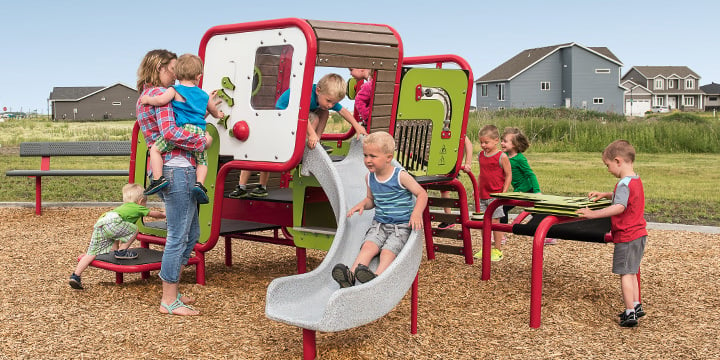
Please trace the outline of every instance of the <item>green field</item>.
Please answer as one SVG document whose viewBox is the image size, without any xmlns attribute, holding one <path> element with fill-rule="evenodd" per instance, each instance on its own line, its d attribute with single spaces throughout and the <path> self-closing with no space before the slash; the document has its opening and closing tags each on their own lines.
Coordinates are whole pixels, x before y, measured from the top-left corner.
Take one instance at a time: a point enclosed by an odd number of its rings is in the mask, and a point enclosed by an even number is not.
<svg viewBox="0 0 720 360">
<path fill-rule="evenodd" d="M 592 190 L 611 191 L 617 180 L 607 172 L 600 158 L 600 151 L 608 141 L 604 132 L 598 133 L 596 122 L 606 121 L 604 125 L 616 126 L 624 132 L 623 137 L 634 143 L 644 141 L 633 137 L 655 134 L 669 126 L 674 126 L 677 132 L 703 131 L 698 136 L 716 139 L 707 147 L 720 146 L 715 130 L 718 126 L 717 120 L 705 116 L 699 123 L 659 120 L 655 117 L 643 121 L 609 122 L 602 114 L 590 119 L 561 119 L 508 116 L 494 113 L 493 118 L 473 114 L 468 132 L 471 139 L 482 122 L 491 121 L 500 128 L 513 125 L 524 129 L 536 126 L 562 128 L 575 121 L 572 135 L 579 143 L 561 135 L 549 138 L 541 131 L 527 133 L 534 142 L 526 155 L 539 180 L 543 192 L 548 194 L 582 196 Z M 647 218 L 651 221 L 720 226 L 720 194 L 713 189 L 720 181 L 720 151 L 697 151 L 698 145 L 690 137 L 668 136 L 668 152 L 642 151 L 643 145 L 636 145 L 638 152 L 635 167 L 645 186 Z M 34 181 L 28 178 L 5 177 L 5 171 L 11 169 L 39 169 L 40 159 L 18 157 L 18 143 L 27 141 L 129 140 L 133 121 L 70 123 L 56 123 L 41 119 L 26 119 L 0 123 L 0 181 L 1 187 L 0 202 L 31 202 L 34 198 Z M 65 201 L 120 201 L 120 189 L 125 179 L 116 177 L 98 177 L 82 179 L 74 177 L 43 178 L 43 200 L 48 202 Z M 102 157 L 89 166 L 87 157 L 58 157 L 51 160 L 51 168 L 94 168 L 123 169 L 128 167 L 128 159 L 120 157 Z M 594 145 L 586 143 L 593 137 L 600 137 L 603 141 L 593 141 Z M 461 180 L 469 184 L 469 179 L 462 175 Z M 475 154 L 480 149 L 476 143 Z M 473 171 L 477 172 L 477 162 Z M 571 151 L 572 146 L 579 150 Z"/>
</svg>

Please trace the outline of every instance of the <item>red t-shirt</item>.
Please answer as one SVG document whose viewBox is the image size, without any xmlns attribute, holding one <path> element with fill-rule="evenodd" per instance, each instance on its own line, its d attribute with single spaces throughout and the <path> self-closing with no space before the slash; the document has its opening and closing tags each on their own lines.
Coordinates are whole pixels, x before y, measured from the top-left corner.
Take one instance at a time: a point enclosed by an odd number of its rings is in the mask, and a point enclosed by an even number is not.
<svg viewBox="0 0 720 360">
<path fill-rule="evenodd" d="M 504 152 L 498 151 L 495 154 L 488 157 L 483 151 L 478 155 L 480 172 L 479 174 L 480 188 L 480 199 L 491 199 L 490 193 L 495 193 L 502 192 L 505 180 L 505 173 L 501 166 L 500 159 Z"/>
<path fill-rule="evenodd" d="M 644 217 L 645 200 L 642 182 L 638 176 L 629 176 L 620 180 L 616 185 L 614 190 L 612 204 L 622 204 L 625 208 L 623 213 L 611 217 L 611 223 L 613 243 L 629 242 L 641 237 L 647 235 L 646 224 Z"/>
</svg>

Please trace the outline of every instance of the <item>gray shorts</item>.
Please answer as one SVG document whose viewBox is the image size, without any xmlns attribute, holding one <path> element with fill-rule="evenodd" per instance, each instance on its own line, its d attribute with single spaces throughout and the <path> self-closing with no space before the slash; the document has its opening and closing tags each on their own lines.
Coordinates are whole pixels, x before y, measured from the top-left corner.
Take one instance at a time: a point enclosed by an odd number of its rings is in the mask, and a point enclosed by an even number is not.
<svg viewBox="0 0 720 360">
<path fill-rule="evenodd" d="M 503 208 L 503 206 L 499 206 L 494 212 L 492 215 L 492 219 L 497 219 L 502 218 L 505 216 Z M 480 203 L 481 211 L 484 213 L 490 204 L 490 203 L 494 201 L 496 199 L 480 199 Z"/>
<path fill-rule="evenodd" d="M 365 241 L 369 241 L 377 245 L 382 250 L 388 250 L 397 255 L 402 249 L 407 241 L 412 230 L 409 224 L 384 224 L 373 220 L 372 224 L 366 233 L 365 237 Z"/>
<path fill-rule="evenodd" d="M 630 242 L 619 243 L 615 243 L 614 247 L 612 273 L 622 275 L 631 274 L 638 274 L 640 263 L 644 253 L 645 244 L 647 240 L 647 236 L 643 236 Z"/>
</svg>

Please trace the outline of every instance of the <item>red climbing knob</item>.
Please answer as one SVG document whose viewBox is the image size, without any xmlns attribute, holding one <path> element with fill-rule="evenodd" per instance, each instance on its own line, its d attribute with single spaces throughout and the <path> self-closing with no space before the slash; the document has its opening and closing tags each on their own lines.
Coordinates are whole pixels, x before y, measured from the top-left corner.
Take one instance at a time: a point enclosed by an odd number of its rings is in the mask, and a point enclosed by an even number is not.
<svg viewBox="0 0 720 360">
<path fill-rule="evenodd" d="M 233 134 L 236 139 L 243 141 L 247 140 L 249 136 L 249 128 L 247 122 L 241 120 L 234 124 L 233 129 Z"/>
</svg>

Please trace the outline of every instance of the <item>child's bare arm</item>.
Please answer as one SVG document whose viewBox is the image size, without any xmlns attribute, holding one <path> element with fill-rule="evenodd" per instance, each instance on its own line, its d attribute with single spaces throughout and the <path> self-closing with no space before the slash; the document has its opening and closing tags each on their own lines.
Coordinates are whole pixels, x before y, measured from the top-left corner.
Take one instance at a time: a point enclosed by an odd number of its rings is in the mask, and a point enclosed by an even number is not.
<svg viewBox="0 0 720 360">
<path fill-rule="evenodd" d="M 415 195 L 416 199 L 415 205 L 412 211 L 409 224 L 413 230 L 418 230 L 423 228 L 423 222 L 422 215 L 426 207 L 428 200 L 427 192 L 416 182 L 414 178 L 405 171 L 399 173 L 400 183 L 414 195 Z"/>
<path fill-rule="evenodd" d="M 598 210 L 592 210 L 588 208 L 583 208 L 576 211 L 580 216 L 590 219 L 602 218 L 609 217 L 621 214 L 625 211 L 625 207 L 621 204 L 613 204 L 606 208 Z"/>
<path fill-rule="evenodd" d="M 597 201 L 604 198 L 607 199 L 612 199 L 613 192 L 600 192 L 592 191 L 588 194 L 588 198 L 593 201 Z"/>
<path fill-rule="evenodd" d="M 357 135 L 367 135 L 367 132 L 365 128 L 361 125 L 360 125 L 349 111 L 343 107 L 340 111 L 339 114 L 354 128 Z"/>
<path fill-rule="evenodd" d="M 465 138 L 464 145 L 464 150 L 465 158 L 464 162 L 463 167 L 464 170 L 470 172 L 472 168 L 473 152 L 473 145 L 470 139 L 466 136 Z"/>
<path fill-rule="evenodd" d="M 374 199 L 371 192 L 370 187 L 366 185 L 367 187 L 367 196 L 357 204 L 348 211 L 347 216 L 348 217 L 352 216 L 355 212 L 358 212 L 360 216 L 364 210 L 372 209 L 374 206 Z M 367 185 L 367 174 L 366 176 L 366 183 Z"/>
<path fill-rule="evenodd" d="M 207 111 L 214 117 L 218 119 L 220 119 L 226 115 L 222 112 L 222 111 L 218 109 L 218 104 L 221 102 L 216 100 L 217 98 L 217 90 L 213 90 L 210 95 L 210 98 L 207 105 Z"/>
<path fill-rule="evenodd" d="M 155 218 L 165 218 L 166 216 L 164 212 L 153 210 L 151 210 L 148 215 L 149 216 Z"/>
<path fill-rule="evenodd" d="M 158 106 L 162 106 L 166 105 L 172 101 L 175 97 L 177 93 L 174 88 L 170 87 L 164 93 L 160 95 L 154 96 L 145 95 L 140 98 L 141 103 L 145 105 Z"/>
<path fill-rule="evenodd" d="M 503 171 L 505 175 L 505 183 L 504 181 L 502 192 L 508 192 L 510 188 L 512 181 L 512 171 L 508 156 L 502 153 L 501 158 L 501 163 Z"/>
</svg>

